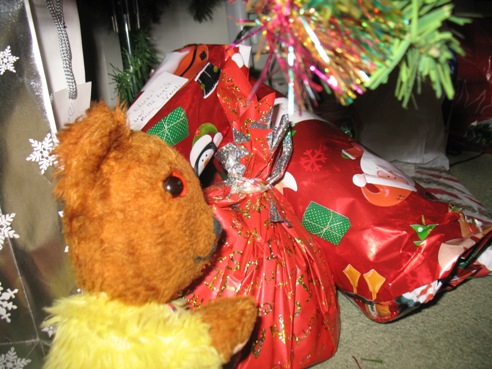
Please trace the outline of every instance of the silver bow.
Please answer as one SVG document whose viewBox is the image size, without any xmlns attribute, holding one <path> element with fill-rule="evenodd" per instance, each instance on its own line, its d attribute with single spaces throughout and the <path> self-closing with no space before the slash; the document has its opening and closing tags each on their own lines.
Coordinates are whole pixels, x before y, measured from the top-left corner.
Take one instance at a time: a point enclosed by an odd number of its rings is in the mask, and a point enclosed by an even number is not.
<svg viewBox="0 0 492 369">
<path fill-rule="evenodd" d="M 240 193 L 249 194 L 267 191 L 280 181 L 284 174 L 292 153 L 292 139 L 290 129 L 291 125 L 287 114 L 284 114 L 280 119 L 273 121 L 274 114 L 274 107 L 269 112 L 256 121 L 250 124 L 250 129 L 268 129 L 272 131 L 267 136 L 267 141 L 273 163 L 273 169 L 265 181 L 259 178 L 249 178 L 243 177 L 247 167 L 239 161 L 240 159 L 253 154 L 241 145 L 241 143 L 249 142 L 251 138 L 239 131 L 233 128 L 233 143 L 228 143 L 217 152 L 216 156 L 224 168 L 227 172 L 226 184 L 231 188 L 231 194 Z M 284 220 L 274 203 L 270 203 L 270 212 L 272 221 L 278 222 Z M 282 144 L 281 152 L 276 152 Z"/>
</svg>

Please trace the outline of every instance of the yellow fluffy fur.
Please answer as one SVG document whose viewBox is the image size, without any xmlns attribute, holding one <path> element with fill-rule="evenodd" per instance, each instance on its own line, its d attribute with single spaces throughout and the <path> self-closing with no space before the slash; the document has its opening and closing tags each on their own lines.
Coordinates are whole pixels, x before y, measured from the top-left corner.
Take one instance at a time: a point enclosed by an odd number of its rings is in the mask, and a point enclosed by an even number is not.
<svg viewBox="0 0 492 369">
<path fill-rule="evenodd" d="M 130 306 L 115 300 L 110 300 L 104 292 L 97 294 L 83 294 L 61 299 L 48 310 L 51 315 L 43 326 L 55 326 L 57 330 L 52 348 L 47 358 L 45 369 L 72 369 L 89 368 L 94 369 L 107 368 L 130 369 L 169 368 L 178 369 L 221 368 L 221 360 L 218 353 L 211 345 L 211 339 L 208 325 L 202 321 L 199 314 L 193 314 L 182 306 L 182 301 L 175 301 L 171 304 L 150 303 L 140 306 Z"/>
</svg>

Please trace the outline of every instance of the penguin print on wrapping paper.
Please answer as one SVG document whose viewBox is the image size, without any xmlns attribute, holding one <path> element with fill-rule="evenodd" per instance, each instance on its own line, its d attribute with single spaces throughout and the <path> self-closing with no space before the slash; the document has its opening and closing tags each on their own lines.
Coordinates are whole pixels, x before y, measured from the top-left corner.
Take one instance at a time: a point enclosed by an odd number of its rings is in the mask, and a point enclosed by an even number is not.
<svg viewBox="0 0 492 369">
<path fill-rule="evenodd" d="M 220 68 L 210 63 L 207 63 L 195 80 L 200 83 L 200 86 L 202 90 L 204 99 L 210 96 L 217 86 L 221 71 Z"/>
<path fill-rule="evenodd" d="M 198 176 L 203 172 L 206 166 L 213 157 L 224 136 L 218 131 L 216 126 L 211 123 L 203 123 L 196 131 L 193 141 L 192 149 L 190 153 L 190 162 Z"/>
<path fill-rule="evenodd" d="M 168 55 L 168 65 L 166 70 L 176 75 L 189 79 L 194 78 L 200 85 L 204 99 L 210 96 L 217 86 L 221 71 L 219 67 L 209 62 L 209 51 L 207 45 L 199 44 L 192 44 L 178 51 L 173 52 Z"/>
<path fill-rule="evenodd" d="M 205 99 L 209 97 L 216 88 L 218 84 L 221 73 L 221 69 L 217 66 L 209 62 L 208 62 L 198 74 L 195 79 L 200 85 L 203 95 Z M 247 56 L 241 54 L 244 50 L 241 51 L 241 46 L 239 51 L 241 52 L 231 53 L 231 59 L 235 61 L 239 68 L 247 67 L 247 63 L 245 63 L 245 59 L 249 61 L 249 51 L 247 52 Z"/>
<path fill-rule="evenodd" d="M 207 45 L 199 44 L 193 44 L 184 48 L 178 52 L 173 53 L 177 55 L 174 58 L 179 61 L 178 65 L 173 73 L 180 76 L 190 79 L 195 75 L 194 80 L 200 84 L 204 98 L 208 98 L 217 86 L 221 71 L 219 67 L 209 62 L 209 51 Z"/>
<path fill-rule="evenodd" d="M 195 76 L 207 65 L 209 56 L 209 51 L 207 46 L 202 44 L 193 44 L 187 46 L 180 50 L 172 53 L 172 59 L 179 61 L 179 62 L 176 68 L 173 72 L 173 74 L 189 79 L 193 78 Z"/>
<path fill-rule="evenodd" d="M 352 179 L 354 185 L 360 188 L 365 198 L 373 205 L 384 207 L 388 207 L 397 205 L 405 200 L 412 192 L 416 192 L 415 182 L 404 174 L 392 164 L 370 152 L 357 143 L 352 143 L 352 148 L 343 151 L 344 157 L 354 160 L 360 157 L 360 165 L 362 173 L 355 174 Z"/>
</svg>

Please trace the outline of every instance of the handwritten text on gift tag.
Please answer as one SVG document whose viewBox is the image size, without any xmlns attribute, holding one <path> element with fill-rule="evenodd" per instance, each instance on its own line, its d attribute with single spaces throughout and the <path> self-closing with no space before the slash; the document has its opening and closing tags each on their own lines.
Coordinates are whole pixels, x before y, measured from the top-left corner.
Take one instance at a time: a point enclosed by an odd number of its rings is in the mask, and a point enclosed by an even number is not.
<svg viewBox="0 0 492 369">
<path fill-rule="evenodd" d="M 128 119 L 130 123 L 130 127 L 135 130 L 141 130 L 146 124 L 166 103 L 188 80 L 188 79 L 165 72 L 157 78 L 152 80 L 149 84 L 145 86 L 140 96 L 133 102 L 128 111 Z"/>
</svg>

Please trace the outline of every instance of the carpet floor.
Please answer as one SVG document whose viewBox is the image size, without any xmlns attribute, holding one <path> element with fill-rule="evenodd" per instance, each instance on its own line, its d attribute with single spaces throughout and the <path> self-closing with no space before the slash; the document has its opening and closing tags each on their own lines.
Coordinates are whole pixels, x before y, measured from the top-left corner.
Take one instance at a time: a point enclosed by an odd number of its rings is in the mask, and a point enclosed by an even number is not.
<svg viewBox="0 0 492 369">
<path fill-rule="evenodd" d="M 380 324 L 369 320 L 359 309 L 339 292 L 339 300 L 341 315 L 341 333 L 338 350 L 334 357 L 327 361 L 312 367 L 319 369 L 492 369 L 492 277 L 470 279 L 453 290 L 444 293 L 433 303 L 417 312 L 390 323 Z M 458 179 L 488 210 L 492 210 L 492 155 L 487 154 L 468 161 L 477 153 L 465 153 L 457 157 L 450 157 L 451 168 L 450 173 Z"/>
</svg>

